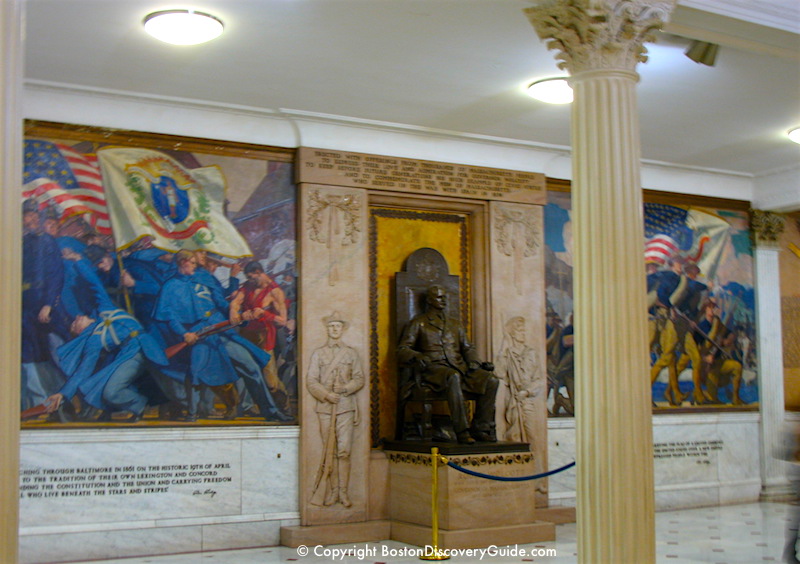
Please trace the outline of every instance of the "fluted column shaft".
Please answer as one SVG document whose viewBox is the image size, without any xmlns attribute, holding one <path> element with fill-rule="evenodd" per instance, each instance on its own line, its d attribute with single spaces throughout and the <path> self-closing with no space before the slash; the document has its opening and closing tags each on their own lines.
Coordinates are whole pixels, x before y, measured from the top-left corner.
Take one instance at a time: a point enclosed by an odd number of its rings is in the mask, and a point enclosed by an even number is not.
<svg viewBox="0 0 800 564">
<path fill-rule="evenodd" d="M 648 379 L 646 297 L 643 261 L 643 219 L 639 164 L 639 144 L 636 92 L 637 73 L 617 69 L 579 72 L 571 81 L 575 92 L 572 116 L 573 172 L 572 198 L 574 251 L 574 278 L 577 468 L 578 554 L 580 563 L 647 563 L 655 560 L 651 398 Z"/>
<path fill-rule="evenodd" d="M 20 377 L 20 360 L 21 238 L 21 137 L 22 127 L 19 106 L 22 77 L 22 8 L 19 0 L 3 0 L 0 4 L 0 36 L 2 43 L 2 65 L 0 69 L 0 91 L 2 142 L 0 149 L 0 173 L 2 180 L 0 190 L 0 273 L 0 320 L 0 373 L 0 432 L 2 436 L 0 443 L 0 562 L 12 564 L 18 560 L 18 504 Z"/>
<path fill-rule="evenodd" d="M 571 71 L 574 94 L 572 117 L 573 174 L 572 195 L 574 268 L 573 272 L 576 398 L 578 560 L 590 564 L 644 564 L 655 561 L 652 423 L 648 354 L 643 212 L 640 179 L 640 145 L 636 97 L 636 65 L 647 60 L 644 43 L 653 39 L 653 31 L 661 27 L 674 6 L 674 0 L 538 0 L 526 12 L 539 36 L 558 52 L 559 67 Z"/>
<path fill-rule="evenodd" d="M 761 421 L 759 426 L 761 455 L 761 498 L 781 497 L 791 493 L 786 474 L 786 463 L 775 456 L 781 441 L 785 414 L 783 356 L 781 325 L 780 283 L 779 272 L 779 249 L 777 245 L 759 244 L 755 250 L 757 329 L 758 370 Z"/>
</svg>

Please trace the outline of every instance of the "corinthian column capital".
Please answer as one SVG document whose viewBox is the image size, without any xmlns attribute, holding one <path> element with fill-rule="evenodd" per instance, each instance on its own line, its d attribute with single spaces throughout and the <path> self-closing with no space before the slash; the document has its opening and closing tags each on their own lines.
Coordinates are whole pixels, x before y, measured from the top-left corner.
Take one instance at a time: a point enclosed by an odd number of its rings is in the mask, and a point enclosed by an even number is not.
<svg viewBox="0 0 800 564">
<path fill-rule="evenodd" d="M 785 217 L 777 213 L 767 211 L 752 209 L 751 212 L 750 225 L 754 242 L 758 247 L 776 247 L 780 236 L 783 232 L 785 225 Z"/>
<path fill-rule="evenodd" d="M 558 50 L 559 67 L 575 75 L 583 71 L 609 69 L 625 70 L 634 72 L 637 63 L 647 61 L 647 50 L 643 44 L 654 39 L 654 32 L 660 29 L 667 20 L 676 0 L 537 0 L 536 5 L 524 11 L 541 39 L 547 43 L 548 48 Z"/>
</svg>

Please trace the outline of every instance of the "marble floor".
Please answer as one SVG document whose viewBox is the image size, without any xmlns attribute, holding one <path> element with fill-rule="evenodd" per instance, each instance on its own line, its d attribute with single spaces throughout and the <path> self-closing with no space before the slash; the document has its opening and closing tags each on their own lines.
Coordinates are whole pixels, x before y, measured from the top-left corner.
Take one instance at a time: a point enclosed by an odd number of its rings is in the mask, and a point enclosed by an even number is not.
<svg viewBox="0 0 800 564">
<path fill-rule="evenodd" d="M 656 514 L 656 550 L 658 563 L 755 564 L 765 562 L 782 562 L 785 528 L 792 506 L 787 503 L 752 503 L 748 504 L 660 512 Z M 392 541 L 380 543 L 362 543 L 308 548 L 309 554 L 303 554 L 302 548 L 273 547 L 151 557 L 142 557 L 95 561 L 104 564 L 273 564 L 292 562 L 300 564 L 321 564 L 331 562 L 378 564 L 420 563 L 416 547 Z M 557 541 L 500 548 L 493 554 L 453 555 L 449 561 L 455 564 L 482 561 L 498 564 L 522 562 L 565 564 L 576 562 L 576 524 L 557 525 Z"/>
</svg>

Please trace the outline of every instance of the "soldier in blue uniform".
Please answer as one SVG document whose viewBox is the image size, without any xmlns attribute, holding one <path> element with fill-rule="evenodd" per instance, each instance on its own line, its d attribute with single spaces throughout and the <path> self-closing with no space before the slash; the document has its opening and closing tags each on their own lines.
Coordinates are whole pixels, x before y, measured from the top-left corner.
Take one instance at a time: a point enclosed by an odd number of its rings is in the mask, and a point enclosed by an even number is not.
<svg viewBox="0 0 800 564">
<path fill-rule="evenodd" d="M 63 383 L 63 376 L 54 363 L 51 352 L 51 341 L 56 334 L 62 340 L 66 335 L 66 327 L 59 323 L 59 305 L 64 276 L 61 252 L 55 238 L 42 231 L 38 203 L 33 199 L 27 199 L 22 205 L 24 231 L 22 247 L 22 301 L 21 398 L 22 410 L 41 403 Z"/>
<path fill-rule="evenodd" d="M 228 306 L 221 294 L 195 278 L 197 259 L 191 251 L 181 251 L 176 254 L 177 274 L 165 283 L 159 295 L 153 314 L 154 320 L 160 324 L 169 345 L 185 343 L 188 347 L 171 360 L 185 369 L 193 400 L 190 404 L 188 419 L 196 419 L 197 397 L 200 385 L 205 384 L 211 387 L 225 386 L 243 378 L 248 391 L 266 420 L 287 421 L 292 419 L 279 410 L 270 394 L 262 377 L 262 370 L 269 360 L 269 355 L 241 337 L 233 329 L 205 336 L 199 334 L 205 329 L 227 320 L 221 312 Z"/>
<path fill-rule="evenodd" d="M 64 399 L 70 399 L 79 392 L 84 403 L 107 412 L 122 411 L 130 412 L 129 422 L 140 421 L 149 402 L 134 384 L 148 368 L 155 369 L 168 363 L 161 345 L 145 332 L 141 324 L 127 312 L 116 307 L 86 260 L 78 260 L 74 265 L 83 282 L 84 303 L 94 302 L 94 306 L 89 314 L 81 313 L 75 317 L 70 329 L 75 338 L 60 347 L 58 352 L 61 368 L 69 378 L 60 390 L 47 399 L 48 411 L 53 413 L 60 407 Z"/>
<path fill-rule="evenodd" d="M 59 408 L 63 400 L 71 398 L 79 392 L 83 401 L 96 408 L 110 413 L 116 411 L 127 411 L 131 413 L 128 422 L 137 422 L 142 419 L 148 400 L 135 386 L 135 382 L 149 366 L 168 364 L 163 350 L 151 336 L 146 333 L 135 318 L 123 310 L 116 308 L 100 311 L 97 319 L 80 314 L 72 324 L 72 331 L 77 334 L 76 338 L 59 348 L 59 354 L 63 369 L 70 377 L 60 391 L 48 398 L 48 411 L 52 412 Z"/>
<path fill-rule="evenodd" d="M 122 259 L 125 270 L 130 276 L 133 282 L 129 289 L 132 299 L 134 314 L 147 329 L 152 325 L 152 313 L 159 293 L 165 282 L 175 274 L 176 268 L 172 260 L 174 255 L 166 251 L 155 248 L 147 248 L 133 251 L 126 257 Z"/>
</svg>

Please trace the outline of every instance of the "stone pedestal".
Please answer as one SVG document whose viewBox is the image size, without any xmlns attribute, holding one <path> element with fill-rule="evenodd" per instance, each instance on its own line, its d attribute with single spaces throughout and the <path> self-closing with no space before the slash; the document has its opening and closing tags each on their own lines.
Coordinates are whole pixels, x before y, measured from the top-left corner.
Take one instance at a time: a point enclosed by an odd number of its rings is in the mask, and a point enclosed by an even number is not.
<svg viewBox="0 0 800 564">
<path fill-rule="evenodd" d="M 523 544 L 556 539 L 554 523 L 537 520 L 536 499 L 536 481 L 498 481 L 469 475 L 444 465 L 438 467 L 439 547 L 448 549 L 485 547 L 491 545 Z M 388 451 L 390 474 L 389 512 L 392 525 L 391 539 L 421 546 L 432 544 L 432 506 L 431 489 L 432 479 L 431 454 L 412 452 Z M 507 477 L 529 476 L 535 473 L 534 458 L 525 445 L 520 444 L 516 452 L 477 452 L 461 454 L 445 454 L 449 461 L 474 471 L 494 476 Z"/>
<path fill-rule="evenodd" d="M 352 523 L 331 524 L 308 526 L 292 526 L 282 527 L 280 531 L 280 545 L 295 548 L 302 546 L 311 546 L 350 543 L 377 542 L 389 539 L 391 535 L 391 522 L 383 520 L 377 520 Z"/>
</svg>

